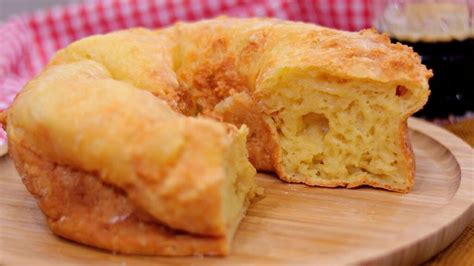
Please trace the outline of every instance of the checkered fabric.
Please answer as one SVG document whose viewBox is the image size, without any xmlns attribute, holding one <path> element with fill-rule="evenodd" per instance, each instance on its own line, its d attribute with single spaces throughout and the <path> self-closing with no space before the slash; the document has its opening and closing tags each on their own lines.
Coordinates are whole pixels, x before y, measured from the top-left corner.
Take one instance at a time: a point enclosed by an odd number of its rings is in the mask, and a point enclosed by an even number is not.
<svg viewBox="0 0 474 266">
<path fill-rule="evenodd" d="M 45 65 L 54 52 L 75 40 L 94 34 L 104 33 L 124 28 L 141 26 L 151 28 L 166 26 L 178 20 L 189 21 L 212 17 L 223 14 L 231 16 L 244 17 L 263 16 L 316 23 L 321 25 L 348 30 L 357 30 L 370 27 L 373 7 L 379 0 L 220 0 L 95 0 L 54 7 L 27 14 L 13 16 L 0 24 L 0 111 L 5 110 L 23 85 Z M 0 146 L 5 140 L 5 133 L 0 129 Z"/>
</svg>

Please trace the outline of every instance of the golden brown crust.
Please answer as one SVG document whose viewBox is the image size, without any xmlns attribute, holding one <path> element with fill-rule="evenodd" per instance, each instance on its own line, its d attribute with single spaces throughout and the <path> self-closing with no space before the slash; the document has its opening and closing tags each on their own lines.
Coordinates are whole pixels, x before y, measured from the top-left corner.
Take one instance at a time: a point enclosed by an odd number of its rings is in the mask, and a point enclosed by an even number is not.
<svg viewBox="0 0 474 266">
<path fill-rule="evenodd" d="M 421 59 L 410 47 L 400 44 L 392 44 L 388 36 L 379 34 L 373 29 L 365 30 L 358 32 L 344 32 L 318 26 L 312 24 L 291 22 L 274 19 L 255 18 L 251 19 L 221 18 L 193 23 L 182 23 L 165 30 L 162 34 L 175 36 L 180 52 L 180 66 L 177 71 L 191 77 L 195 80 L 203 77 L 199 72 L 195 72 L 195 66 L 212 68 L 224 62 L 231 62 L 235 65 L 236 75 L 243 77 L 244 85 L 254 89 L 258 92 L 259 83 L 264 82 L 265 78 L 279 68 L 311 66 L 317 68 L 322 72 L 342 78 L 357 79 L 364 79 L 383 82 L 398 83 L 402 85 L 425 84 L 432 73 L 421 64 Z M 186 79 L 180 78 L 182 82 L 189 83 Z"/>
<path fill-rule="evenodd" d="M 175 256 L 192 255 L 226 255 L 229 251 L 229 240 L 224 237 L 210 237 L 194 235 L 181 231 L 174 230 L 158 222 L 152 217 L 132 203 L 121 189 L 105 184 L 92 174 L 56 164 L 43 157 L 39 156 L 19 143 L 14 143 L 10 140 L 10 153 L 26 187 L 37 198 L 39 207 L 47 217 L 48 224 L 52 231 L 61 236 L 81 243 L 121 253 L 151 255 L 171 255 Z"/>
<path fill-rule="evenodd" d="M 65 65 L 51 66 L 27 85 L 10 108 L 7 131 L 10 138 L 24 145 L 56 163 L 95 173 L 105 182 L 123 189 L 130 200 L 161 222 L 173 228 L 204 235 L 224 236 L 227 232 L 227 226 L 221 214 L 221 187 L 224 181 L 223 158 L 216 159 L 231 143 L 238 130 L 234 127 L 228 130 L 225 126 L 210 120 L 183 117 L 173 111 L 162 101 L 150 94 L 125 83 L 110 79 L 99 64 L 89 61 L 81 61 Z M 208 142 L 202 142 L 200 138 L 209 138 Z M 205 206 L 205 214 L 199 209 Z M 75 82 L 71 84 L 73 77 Z"/>
<path fill-rule="evenodd" d="M 400 123 L 400 134 L 402 149 L 405 160 L 406 168 L 408 169 L 406 179 L 406 189 L 399 192 L 405 192 L 405 193 L 410 191 L 414 184 L 414 182 L 416 167 L 415 159 L 413 151 L 410 140 L 409 139 L 408 130 L 407 119 L 406 119 Z"/>
<path fill-rule="evenodd" d="M 378 188 L 382 188 L 391 191 L 405 193 L 409 192 L 411 188 L 411 185 L 404 188 L 397 187 L 390 185 L 381 184 L 380 182 L 373 181 L 367 178 L 362 178 L 354 182 L 337 181 L 333 181 L 329 180 L 325 182 L 317 181 L 310 179 L 303 179 L 299 177 L 294 177 L 282 171 L 278 174 L 280 179 L 284 180 L 291 183 L 300 183 L 312 186 L 327 187 L 332 187 L 332 188 L 336 187 L 355 188 L 366 185 L 371 187 Z"/>
<path fill-rule="evenodd" d="M 209 115 L 216 119 L 231 123 L 239 127 L 244 124 L 249 128 L 249 134 L 247 138 L 247 146 L 249 154 L 249 160 L 256 168 L 262 171 L 273 171 L 273 156 L 277 145 L 272 135 L 269 127 L 264 121 L 263 116 L 256 103 L 247 93 L 237 93 L 225 99 L 223 102 L 219 103 Z"/>
<path fill-rule="evenodd" d="M 38 156 L 31 165 L 25 165 L 29 155 L 15 156 L 16 150 L 12 152 L 15 163 L 27 178 L 25 183 L 33 194 L 41 193 L 57 187 L 56 177 L 64 179 L 71 178 L 83 185 L 57 189 L 53 200 L 49 201 L 39 197 L 40 206 L 48 217 L 51 228 L 62 236 L 91 245 L 127 253 L 177 255 L 208 254 L 224 254 L 228 252 L 229 242 L 255 188 L 254 180 L 255 170 L 248 161 L 245 146 L 246 128 L 237 129 L 234 125 L 219 123 L 206 118 L 185 117 L 175 112 L 158 98 L 125 82 L 113 81 L 107 71 L 98 63 L 86 60 L 60 65 L 52 65 L 30 82 L 18 96 L 9 110 L 7 131 L 10 145 L 17 149 L 24 148 Z M 130 222 L 119 223 L 114 227 L 107 225 L 107 221 L 101 220 L 110 207 L 121 202 L 124 207 L 131 207 Z M 62 199 L 69 202 L 65 221 L 56 215 Z M 89 212 L 83 200 L 92 200 L 91 206 L 96 206 L 89 215 L 81 215 Z M 161 226 L 143 227 L 143 221 Z M 142 215 L 134 215 L 137 207 Z M 151 239 L 147 240 L 146 234 L 149 230 Z M 135 239 L 135 233 L 144 237 Z M 117 188 L 112 191 L 105 187 Z"/>
</svg>

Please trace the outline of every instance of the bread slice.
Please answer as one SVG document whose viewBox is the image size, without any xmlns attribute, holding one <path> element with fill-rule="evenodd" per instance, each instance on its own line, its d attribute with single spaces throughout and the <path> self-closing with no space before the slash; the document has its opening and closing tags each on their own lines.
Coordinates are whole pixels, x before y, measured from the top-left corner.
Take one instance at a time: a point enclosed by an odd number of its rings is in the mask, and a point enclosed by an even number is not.
<svg viewBox="0 0 474 266">
<path fill-rule="evenodd" d="M 301 24 L 281 23 L 272 28 L 272 37 L 281 40 L 270 49 L 266 57 L 273 62 L 269 67 L 262 69 L 256 93 L 263 111 L 270 115 L 265 119 L 271 126 L 280 148 L 275 169 L 282 179 L 292 182 L 331 187 L 339 186 L 352 187 L 367 185 L 402 192 L 408 192 L 414 183 L 415 165 L 407 134 L 407 118 L 425 104 L 429 95 L 428 79 L 432 74 L 420 62 L 419 56 L 408 47 L 398 44 L 391 44 L 387 37 L 370 30 L 357 33 L 343 32 Z"/>
<path fill-rule="evenodd" d="M 280 145 L 277 168 L 280 177 L 287 181 L 321 186 L 334 187 L 339 186 L 356 187 L 364 184 L 401 192 L 406 192 L 413 186 L 415 166 L 407 134 L 406 118 L 424 102 L 416 100 L 415 96 L 403 86 L 395 86 L 378 82 L 360 81 L 333 77 L 314 69 L 309 68 L 296 70 L 286 69 L 275 75 L 279 82 L 271 87 L 263 104 L 272 110 L 272 114 L 267 120 L 278 137 Z"/>
<path fill-rule="evenodd" d="M 123 82 L 112 80 L 108 71 L 98 63 L 91 61 L 80 62 L 49 67 L 27 85 L 17 97 L 7 113 L 7 130 L 12 156 L 29 190 L 37 197 L 40 207 L 47 217 L 51 229 L 59 235 L 90 245 L 125 253 L 165 255 L 187 255 L 200 254 L 223 255 L 228 253 L 231 239 L 256 189 L 254 178 L 255 170 L 247 159 L 246 141 L 247 129 L 202 118 L 185 117 L 173 111 L 167 104 L 150 93 Z"/>
</svg>

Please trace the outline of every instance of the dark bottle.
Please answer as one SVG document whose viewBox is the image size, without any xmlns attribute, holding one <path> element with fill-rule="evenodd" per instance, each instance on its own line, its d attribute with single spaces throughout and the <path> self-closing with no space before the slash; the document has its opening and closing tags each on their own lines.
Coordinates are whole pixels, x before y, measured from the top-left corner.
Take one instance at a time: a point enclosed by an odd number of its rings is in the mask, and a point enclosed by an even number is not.
<svg viewBox="0 0 474 266">
<path fill-rule="evenodd" d="M 426 106 L 415 115 L 430 119 L 442 119 L 464 116 L 467 112 L 474 112 L 474 2 L 470 0 L 382 0 L 373 2 L 380 4 L 374 5 L 375 11 L 374 26 L 380 31 L 389 34 L 394 42 L 399 42 L 413 47 L 414 51 L 421 55 L 422 63 L 432 70 L 434 75 L 429 82 L 431 93 Z"/>
<path fill-rule="evenodd" d="M 434 75 L 429 82 L 431 92 L 428 103 L 415 115 L 431 119 L 436 118 L 446 118 L 450 115 L 461 116 L 469 111 L 474 112 L 474 38 L 469 38 L 462 41 L 457 40 L 438 42 L 409 42 L 401 40 L 393 39 L 393 41 L 402 43 L 411 46 L 421 57 L 423 62 L 428 68 L 433 70 Z"/>
</svg>

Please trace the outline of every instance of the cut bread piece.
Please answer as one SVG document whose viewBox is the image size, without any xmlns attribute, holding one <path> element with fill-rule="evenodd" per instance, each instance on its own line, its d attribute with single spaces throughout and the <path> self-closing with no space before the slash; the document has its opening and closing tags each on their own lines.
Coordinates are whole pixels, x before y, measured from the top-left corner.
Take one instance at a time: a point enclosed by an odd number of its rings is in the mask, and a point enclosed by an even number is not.
<svg viewBox="0 0 474 266">
<path fill-rule="evenodd" d="M 247 128 L 221 123 L 205 118 L 185 117 L 175 112 L 164 102 L 146 91 L 138 89 L 129 84 L 111 79 L 106 69 L 92 61 L 80 62 L 49 67 L 37 78 L 31 81 L 17 97 L 7 114 L 7 129 L 10 146 L 28 152 L 13 152 L 13 157 L 31 192 L 38 197 L 39 204 L 45 214 L 52 220 L 62 217 L 70 222 L 58 223 L 50 220 L 52 230 L 65 237 L 87 244 L 127 253 L 172 255 L 213 254 L 227 254 L 228 244 L 256 189 L 254 180 L 255 170 L 247 159 L 246 140 Z M 112 195 L 111 205 L 116 206 L 115 200 L 124 201 L 126 205 L 145 214 L 146 220 L 136 217 L 127 222 L 133 233 L 142 222 L 156 224 L 169 229 L 166 234 L 152 226 L 149 241 L 160 241 L 164 239 L 171 245 L 156 243 L 142 251 L 139 241 L 124 242 L 107 232 L 108 226 L 100 227 L 100 206 L 105 208 L 109 205 L 96 200 L 97 206 L 83 218 L 76 209 L 84 199 L 80 197 L 68 198 L 77 192 L 50 189 L 54 184 L 68 181 L 68 178 L 89 178 L 97 189 L 77 187 L 86 198 L 101 199 L 103 193 Z M 183 241 L 181 235 L 186 239 L 197 238 L 179 249 L 174 247 Z M 74 227 L 82 224 L 84 238 L 80 232 L 73 233 Z M 85 221 L 99 219 L 89 230 Z M 60 206 L 62 199 L 71 201 L 70 205 Z M 105 239 L 100 239 L 93 235 L 94 230 Z M 34 163 L 29 163 L 28 158 L 34 155 Z M 122 236 L 131 240 L 134 235 Z M 210 245 L 201 249 L 199 244 Z M 63 169 L 57 174 L 54 168 Z M 51 180 L 45 178 L 51 174 Z"/>
<path fill-rule="evenodd" d="M 278 139 L 280 146 L 277 171 L 280 177 L 287 181 L 321 186 L 334 187 L 338 186 L 355 187 L 363 184 L 401 192 L 407 192 L 413 184 L 415 166 L 407 136 L 406 118 L 424 105 L 426 100 L 426 95 L 413 95 L 417 93 L 423 94 L 427 91 L 409 89 L 403 85 L 373 81 L 336 77 L 313 68 L 300 69 L 288 68 L 276 73 L 271 79 L 278 80 L 269 87 L 262 90 L 262 105 L 272 113 L 267 120 Z"/>
</svg>

